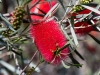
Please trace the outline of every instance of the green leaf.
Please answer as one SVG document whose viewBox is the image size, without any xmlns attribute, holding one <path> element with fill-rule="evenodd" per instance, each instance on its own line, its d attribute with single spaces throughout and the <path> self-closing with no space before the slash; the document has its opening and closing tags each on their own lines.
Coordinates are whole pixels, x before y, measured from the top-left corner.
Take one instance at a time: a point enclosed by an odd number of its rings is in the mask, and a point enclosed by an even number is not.
<svg viewBox="0 0 100 75">
<path fill-rule="evenodd" d="M 25 67 L 24 60 L 23 53 L 21 51 L 21 55 L 20 55 L 22 67 L 23 69 Z"/>
<path fill-rule="evenodd" d="M 18 35 L 22 35 L 26 33 L 27 33 L 28 30 L 30 25 L 28 24 L 30 23 L 22 23 L 22 24 L 19 30 L 18 31 Z"/>
<path fill-rule="evenodd" d="M 59 2 L 62 6 L 65 11 L 66 11 L 65 6 L 64 8 L 63 1 L 62 0 L 58 0 Z"/>
<path fill-rule="evenodd" d="M 90 34 L 88 33 L 87 33 L 90 37 L 94 39 L 99 45 L 100 43 L 100 41 L 96 38 Z"/>
<path fill-rule="evenodd" d="M 8 20 L 1 14 L 0 13 L 0 18 L 4 21 L 7 27 L 11 30 L 15 32 L 15 31 L 12 27 L 12 26 Z"/>
<path fill-rule="evenodd" d="M 8 29 L 6 28 L 0 28 L 0 32 L 5 31 Z"/>
<path fill-rule="evenodd" d="M 16 0 L 18 7 L 19 5 L 19 0 Z"/>
<path fill-rule="evenodd" d="M 19 32 L 17 31 L 13 32 L 8 36 L 13 36 L 17 34 Z"/>
<path fill-rule="evenodd" d="M 71 16 L 71 24 L 73 28 L 74 26 L 74 16 Z"/>
<path fill-rule="evenodd" d="M 22 39 L 22 37 L 18 37 L 20 38 L 16 37 L 18 38 L 13 39 L 13 43 L 16 43 Z"/>
<path fill-rule="evenodd" d="M 93 12 L 94 12 L 98 14 L 100 14 L 100 11 L 95 8 L 85 5 L 80 5 L 83 7 L 92 11 Z"/>
<path fill-rule="evenodd" d="M 32 22 L 32 21 L 30 14 L 29 10 L 30 12 L 30 10 L 27 4 L 27 9 L 26 7 L 28 17 L 30 22 Z"/>
<path fill-rule="evenodd" d="M 79 46 L 79 44 L 77 38 L 77 37 L 74 30 L 72 26 L 74 25 L 70 24 L 70 28 L 72 36 L 74 39 L 75 45 L 78 46 Z M 70 20 L 67 21 L 72 22 Z"/>
<path fill-rule="evenodd" d="M 71 66 L 67 66 L 64 62 L 65 61 L 62 61 L 62 65 L 67 69 L 71 68 L 69 67 Z"/>
<path fill-rule="evenodd" d="M 11 51 L 20 56 L 21 54 L 21 52 L 17 52 L 11 49 L 10 51 Z"/>
<path fill-rule="evenodd" d="M 55 54 L 59 54 L 59 52 L 62 52 L 60 51 L 66 48 L 70 45 L 73 40 L 73 38 L 71 39 L 66 43 L 68 44 L 66 44 L 61 48 L 57 50 L 57 53 L 55 50 Z"/>
<path fill-rule="evenodd" d="M 78 67 L 82 67 L 82 64 L 76 64 L 68 63 L 69 65 Z"/>
<path fill-rule="evenodd" d="M 69 56 L 73 63 L 76 64 L 80 65 L 80 63 L 75 59 L 71 53 L 70 52 Z M 78 68 L 83 66 L 76 66 Z"/>
<path fill-rule="evenodd" d="M 46 15 L 46 12 L 45 12 L 39 8 L 37 7 L 36 7 L 39 11 L 45 15 Z"/>
<path fill-rule="evenodd" d="M 76 50 L 75 51 L 75 52 L 83 61 L 84 59 L 80 53 Z"/>
<path fill-rule="evenodd" d="M 6 47 L 7 43 L 8 42 L 3 41 L 0 37 L 0 45 L 5 45 Z"/>
<path fill-rule="evenodd" d="M 83 61 L 84 59 L 80 53 L 75 49 L 70 46 L 71 50 L 72 49 Z"/>
</svg>

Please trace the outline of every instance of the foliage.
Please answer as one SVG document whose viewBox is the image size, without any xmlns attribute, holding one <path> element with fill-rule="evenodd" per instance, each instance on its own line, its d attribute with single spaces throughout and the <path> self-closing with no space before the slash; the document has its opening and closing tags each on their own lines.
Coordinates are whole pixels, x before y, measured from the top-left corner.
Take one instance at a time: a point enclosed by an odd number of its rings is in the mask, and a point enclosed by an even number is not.
<svg viewBox="0 0 100 75">
<path fill-rule="evenodd" d="M 99 23 L 100 25 L 100 5 L 95 3 L 91 0 L 81 0 L 75 1 L 75 4 L 72 3 L 72 0 L 70 1 L 68 5 L 64 5 L 64 4 L 63 0 L 55 0 L 53 3 L 53 0 L 16 0 L 17 5 L 13 11 L 14 12 L 8 13 L 3 13 L 5 14 L 0 13 L 0 48 L 1 54 L 4 54 L 4 49 L 10 55 L 10 59 L 14 58 L 17 69 L 16 74 L 23 75 L 30 75 L 35 71 L 37 71 L 34 69 L 38 68 L 38 65 L 42 63 L 47 62 L 47 64 L 51 64 L 56 65 L 63 63 L 61 64 L 66 68 L 72 68 L 69 66 L 74 66 L 78 68 L 83 67 L 81 66 L 85 64 L 82 64 L 74 57 L 76 53 L 76 55 L 83 60 L 84 60 L 84 58 L 77 50 L 77 49 L 79 46 L 79 41 L 77 37 L 77 35 L 84 36 L 88 35 L 87 34 L 95 41 L 99 44 L 100 44 L 100 42 L 96 37 L 89 33 L 92 31 L 100 32 Z M 31 68 L 29 66 L 32 62 L 37 53 L 37 50 L 33 55 L 31 59 L 28 64 L 28 65 L 25 66 L 25 60 L 23 56 L 23 53 L 24 51 L 22 47 L 24 46 L 22 45 L 28 44 L 30 40 L 34 40 L 33 41 L 36 45 L 40 54 L 39 63 Z M 2 60 L 4 59 L 0 58 L 1 65 L 5 65 L 6 64 L 5 68 L 7 68 L 7 72 L 10 73 L 12 70 L 12 75 L 14 71 L 11 69 L 16 69 L 15 67 L 4 61 Z M 64 10 L 64 16 L 60 19 L 55 15 L 60 7 L 61 5 Z M 72 62 L 64 61 L 66 59 L 67 61 L 68 57 L 72 60 L 70 61 Z M 31 7 L 29 7 L 29 4 L 32 3 Z M 39 3 L 41 7 L 37 7 L 38 5 Z M 67 30 L 71 31 L 68 34 Z M 44 5 L 46 8 L 48 9 L 44 9 Z M 11 67 L 10 69 L 7 67 Z M 30 68 L 27 70 L 25 69 Z M 37 9 L 38 13 L 36 11 Z M 47 56 L 46 54 L 47 52 Z"/>
</svg>

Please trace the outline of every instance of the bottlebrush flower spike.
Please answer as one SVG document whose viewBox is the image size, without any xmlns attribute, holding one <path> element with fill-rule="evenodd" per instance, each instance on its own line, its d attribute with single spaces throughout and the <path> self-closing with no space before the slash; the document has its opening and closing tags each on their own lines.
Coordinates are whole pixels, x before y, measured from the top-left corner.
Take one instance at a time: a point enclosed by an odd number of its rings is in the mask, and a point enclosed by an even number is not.
<svg viewBox="0 0 100 75">
<path fill-rule="evenodd" d="M 72 16 L 76 16 L 78 14 L 88 14 L 92 11 L 91 10 L 85 9 L 77 13 L 73 12 L 72 15 Z"/>
<path fill-rule="evenodd" d="M 82 21 L 84 22 L 79 22 L 74 25 L 75 32 L 78 34 L 83 35 L 92 31 L 95 31 L 95 27 L 94 29 L 93 25 L 89 25 L 88 22 Z M 96 21 L 97 20 L 93 21 L 96 22 Z"/>
<path fill-rule="evenodd" d="M 76 20 L 80 19 L 80 18 L 76 18 L 77 15 L 81 15 L 81 16 L 85 14 L 87 14 L 88 16 L 91 16 L 92 15 L 92 17 L 90 18 L 87 17 L 87 20 L 85 21 L 86 18 L 84 18 L 84 20 L 81 21 L 74 24 L 74 28 L 76 33 L 80 34 L 80 35 L 83 35 L 92 31 L 97 31 L 98 29 L 95 28 L 95 26 L 92 25 L 92 22 L 93 22 L 94 25 L 97 21 L 96 19 L 93 19 L 94 17 L 98 16 L 98 14 L 95 13 L 92 13 L 90 15 L 88 15 L 90 12 L 92 12 L 91 10 L 85 9 L 81 11 L 76 13 L 74 12 L 71 15 L 74 16 Z M 96 7 L 97 6 L 97 4 L 94 4 L 94 6 L 92 6 L 92 4 L 91 4 L 91 7 Z M 98 10 L 100 10 L 98 9 Z M 92 22 L 91 21 L 92 21 Z"/>
<path fill-rule="evenodd" d="M 40 0 L 40 2 L 29 11 L 39 14 L 43 14 L 40 10 L 42 10 L 46 14 L 50 10 L 51 6 L 54 6 L 57 3 L 56 0 L 51 0 L 51 3 L 48 2 L 48 1 L 45 1 L 45 0 Z M 34 15 L 31 16 L 32 20 L 38 20 L 38 19 L 42 19 L 43 17 L 40 16 Z M 32 4 L 36 3 L 38 0 L 32 0 L 32 2 L 31 2 Z M 39 9 L 41 9 L 39 10 Z"/>
<path fill-rule="evenodd" d="M 67 40 L 64 35 L 60 28 L 58 23 L 54 20 L 53 19 L 51 20 L 47 19 L 41 22 L 36 25 L 31 25 L 30 28 L 30 33 L 33 40 L 34 38 L 35 43 L 37 47 L 44 59 L 45 60 L 48 62 L 49 62 L 55 65 L 55 64 L 59 64 L 61 61 L 62 60 L 64 59 L 68 56 L 69 50 L 70 49 L 66 48 L 64 49 L 59 52 L 58 49 L 63 47 L 67 42 Z M 58 50 L 58 54 L 57 52 Z"/>
</svg>

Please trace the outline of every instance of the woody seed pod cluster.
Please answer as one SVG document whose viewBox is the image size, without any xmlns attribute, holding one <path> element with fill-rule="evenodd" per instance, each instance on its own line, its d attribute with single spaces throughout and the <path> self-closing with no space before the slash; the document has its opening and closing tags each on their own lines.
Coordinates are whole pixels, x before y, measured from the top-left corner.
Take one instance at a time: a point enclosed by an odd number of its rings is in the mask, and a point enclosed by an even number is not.
<svg viewBox="0 0 100 75">
<path fill-rule="evenodd" d="M 11 32 L 11 30 L 9 29 L 5 30 L 7 31 L 2 31 L 1 34 L 5 36 L 8 36 Z M 0 24 L 0 28 L 4 28 L 2 24 Z"/>
<path fill-rule="evenodd" d="M 2 32 L 2 35 L 6 36 L 4 37 L 9 37 L 9 35 L 11 32 L 10 28 L 9 30 L 8 28 L 7 30 Z"/>
<path fill-rule="evenodd" d="M 25 16 L 25 11 L 23 6 L 18 6 L 20 7 L 16 7 L 15 10 L 12 15 L 10 23 L 11 23 L 13 28 L 15 29 L 13 30 L 18 30 L 19 29 L 21 24 L 23 20 L 24 14 Z M 2 35 L 6 36 L 7 38 L 11 33 L 12 32 L 8 27 L 8 30 L 2 32 Z"/>
<path fill-rule="evenodd" d="M 13 26 L 13 27 L 15 30 L 19 29 L 22 22 L 23 18 L 25 15 L 25 11 L 23 6 L 20 6 L 14 9 L 16 10 L 14 11 L 12 16 L 12 20 L 10 21 Z"/>
</svg>

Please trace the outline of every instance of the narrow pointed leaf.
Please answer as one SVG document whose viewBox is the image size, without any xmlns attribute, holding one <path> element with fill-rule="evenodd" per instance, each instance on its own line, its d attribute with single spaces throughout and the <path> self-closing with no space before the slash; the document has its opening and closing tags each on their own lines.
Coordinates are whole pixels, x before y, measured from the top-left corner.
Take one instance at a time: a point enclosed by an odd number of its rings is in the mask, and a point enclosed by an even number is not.
<svg viewBox="0 0 100 75">
<path fill-rule="evenodd" d="M 100 43 L 100 41 L 96 38 L 90 34 L 88 33 L 87 33 L 90 37 L 94 39 L 99 45 Z"/>
<path fill-rule="evenodd" d="M 29 10 L 30 12 L 28 5 L 27 6 L 26 10 L 27 8 L 27 14 L 30 22 L 32 22 L 31 15 L 30 17 L 30 13 Z"/>
<path fill-rule="evenodd" d="M 21 35 L 27 32 L 29 27 L 29 23 L 24 24 L 26 23 L 22 23 L 22 24 L 19 30 L 18 29 L 18 34 Z"/>
<path fill-rule="evenodd" d="M 76 64 L 80 64 L 73 56 L 70 52 L 69 56 L 73 63 Z M 82 66 L 76 66 L 78 68 Z"/>
<path fill-rule="evenodd" d="M 75 50 L 70 46 L 71 49 L 74 50 L 75 54 L 76 53 L 83 61 L 84 59 L 80 53 L 75 49 Z"/>
<path fill-rule="evenodd" d="M 66 11 L 65 6 L 64 8 L 63 1 L 62 0 L 58 0 L 59 2 L 62 6 L 65 11 Z"/>
<path fill-rule="evenodd" d="M 45 19 L 51 16 L 51 15 L 54 10 L 57 11 L 57 10 L 60 5 L 59 3 L 56 3 L 48 12 L 44 17 L 43 19 Z M 56 10 L 56 8 L 57 8 L 57 9 Z"/>
<path fill-rule="evenodd" d="M 87 3 L 89 4 L 84 4 L 84 5 L 96 7 L 98 4 L 96 3 Z"/>
<path fill-rule="evenodd" d="M 7 43 L 0 38 L 0 45 L 7 45 Z"/>
<path fill-rule="evenodd" d="M 23 69 L 25 65 L 24 62 L 23 54 L 22 51 L 20 56 L 21 60 L 22 68 Z"/>
<path fill-rule="evenodd" d="M 13 50 L 11 50 L 11 51 L 20 56 L 22 54 L 19 52 L 17 52 Z"/>
<path fill-rule="evenodd" d="M 5 23 L 8 28 L 15 32 L 15 31 L 12 27 L 12 26 L 8 20 L 1 14 L 0 13 L 0 17 Z"/>
<path fill-rule="evenodd" d="M 71 43 L 73 40 L 73 38 L 71 39 L 66 43 L 68 44 L 65 44 L 62 48 L 58 49 L 58 53 L 59 52 L 64 49 L 68 47 Z"/>
<path fill-rule="evenodd" d="M 65 61 L 62 61 L 62 65 L 67 69 L 71 67 L 67 65 L 63 62 Z"/>
<path fill-rule="evenodd" d="M 96 14 L 100 14 L 100 11 L 95 8 L 85 5 L 80 5 L 83 7 L 87 9 L 92 11 L 93 12 L 98 13 Z"/>
<path fill-rule="evenodd" d="M 30 15 L 32 15 L 44 17 L 45 15 L 44 14 L 32 13 L 31 11 Z"/>
<path fill-rule="evenodd" d="M 19 7 L 19 0 L 16 0 L 16 1 Z"/>
<path fill-rule="evenodd" d="M 39 11 L 46 15 L 46 14 L 47 13 L 42 10 L 36 7 Z"/>
<path fill-rule="evenodd" d="M 71 24 L 73 28 L 74 26 L 74 18 L 75 17 L 71 16 Z"/>
<path fill-rule="evenodd" d="M 72 66 L 82 67 L 82 64 L 77 64 L 67 63 Z"/>
<path fill-rule="evenodd" d="M 75 52 L 83 61 L 84 59 L 80 53 L 76 50 L 75 51 Z"/>
<path fill-rule="evenodd" d="M 72 26 L 72 24 L 70 24 L 70 28 L 72 36 L 73 36 L 74 40 L 76 46 L 80 46 L 79 45 L 77 38 L 77 37 L 74 30 Z M 71 22 L 70 19 L 69 22 Z"/>
<path fill-rule="evenodd" d="M 0 32 L 5 31 L 8 29 L 6 28 L 0 28 Z"/>
</svg>

